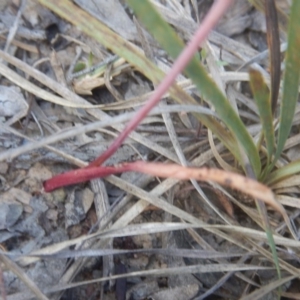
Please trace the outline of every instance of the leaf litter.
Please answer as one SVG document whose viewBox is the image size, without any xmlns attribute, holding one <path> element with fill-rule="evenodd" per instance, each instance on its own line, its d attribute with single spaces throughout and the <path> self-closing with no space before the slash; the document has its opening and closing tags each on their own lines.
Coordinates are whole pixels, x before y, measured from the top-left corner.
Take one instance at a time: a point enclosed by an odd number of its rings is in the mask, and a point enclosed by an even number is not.
<svg viewBox="0 0 300 300">
<path fill-rule="evenodd" d="M 247 197 L 230 189 L 225 190 L 214 183 L 213 188 L 220 192 L 214 194 L 192 181 L 192 193 L 190 183 L 170 178 L 165 180 L 145 175 L 127 176 L 103 178 L 105 187 L 100 191 L 87 184 L 57 190 L 50 194 L 41 194 L 42 182 L 56 174 L 86 165 L 101 153 L 124 126 L 124 121 L 108 124 L 115 117 L 133 111 L 148 99 L 150 89 L 158 80 L 149 81 L 139 72 L 121 60 L 119 65 L 105 64 L 94 86 L 91 75 L 85 74 L 82 78 L 88 92 L 77 96 L 76 80 L 63 83 L 60 72 L 66 77 L 78 68 L 93 70 L 93 66 L 108 60 L 112 55 L 105 47 L 33 0 L 19 1 L 4 1 L 1 10 L 1 48 L 0 57 L 1 87 L 6 91 L 12 90 L 19 95 L 0 100 L 0 156 L 3 160 L 0 164 L 0 188 L 1 196 L 0 237 L 4 250 L 1 256 L 1 269 L 5 292 L 10 299 L 30 299 L 34 295 L 39 299 L 83 299 L 100 297 L 104 299 L 139 299 L 150 297 L 157 299 L 200 299 L 211 294 L 217 299 L 228 298 L 235 299 L 254 290 L 262 298 L 267 291 L 272 299 L 276 297 L 275 288 L 285 281 L 284 292 L 288 295 L 295 279 L 299 243 L 292 238 L 287 238 L 288 232 L 279 215 L 272 210 L 268 211 L 272 226 L 276 232 L 273 239 L 283 250 L 279 251 L 280 265 L 288 279 L 276 282 L 276 272 L 272 267 L 272 258 L 264 249 L 266 239 L 259 217 L 251 212 L 254 204 Z M 162 111 L 155 117 L 148 117 L 109 161 L 109 165 L 141 160 L 166 162 L 170 160 L 186 165 L 215 167 L 222 162 L 233 165 L 224 148 L 215 138 L 212 151 L 205 127 L 199 131 L 195 118 L 187 112 L 185 118 L 177 113 L 166 113 Z M 209 52 L 204 61 L 221 85 L 233 90 L 229 97 L 238 108 L 244 121 L 251 126 L 258 123 L 244 117 L 257 112 L 247 88 L 247 73 L 241 80 L 245 68 L 239 73 L 231 72 L 266 50 L 264 15 L 245 0 L 238 1 L 210 35 L 205 50 Z M 146 47 L 132 18 L 132 13 L 123 1 L 74 1 L 78 6 L 92 15 L 127 41 Z M 182 38 L 187 42 L 197 27 L 197 18 L 202 16 L 209 1 L 169 1 L 151 1 L 166 20 L 171 23 Z M 173 64 L 171 60 L 146 31 L 142 29 L 158 66 Z M 298 189 L 296 179 L 292 193 L 275 197 L 284 207 L 299 207 L 294 203 Z M 183 86 L 187 97 L 202 97 L 187 78 L 178 78 L 177 83 Z M 99 121 L 108 121 L 104 128 L 95 127 L 84 136 L 76 134 L 76 128 Z M 184 251 L 209 251 L 195 258 L 186 258 Z M 224 201 L 233 204 L 233 216 L 226 213 Z M 267 68 L 267 58 L 254 62 L 261 68 Z M 111 258 L 110 262 L 100 259 L 102 248 Z M 298 224 L 291 210 L 285 209 L 297 229 Z M 179 258 L 175 260 L 175 254 L 168 258 L 165 251 L 178 251 Z M 60 134 L 74 128 L 68 137 L 63 139 Z M 167 95 L 164 105 L 172 106 L 172 99 Z M 112 274 L 120 274 L 126 280 L 120 281 Z M 108 286 L 95 283 L 109 280 Z M 96 258 L 91 259 L 87 251 L 92 251 Z M 22 149 L 8 160 L 9 154 Z M 104 198 L 108 200 L 108 207 L 103 207 Z M 65 258 L 59 258 L 61 251 L 65 251 Z M 43 140 L 52 137 L 51 145 Z M 291 183 L 287 182 L 282 188 L 290 188 Z M 104 230 L 111 230 L 111 234 L 103 235 Z M 217 150 L 220 158 L 214 159 Z M 80 47 L 80 57 L 75 50 Z M 99 207 L 103 214 L 96 214 Z M 240 258 L 228 257 L 229 253 Z M 71 259 L 77 254 L 82 258 Z M 125 254 L 117 250 L 127 249 Z"/>
</svg>

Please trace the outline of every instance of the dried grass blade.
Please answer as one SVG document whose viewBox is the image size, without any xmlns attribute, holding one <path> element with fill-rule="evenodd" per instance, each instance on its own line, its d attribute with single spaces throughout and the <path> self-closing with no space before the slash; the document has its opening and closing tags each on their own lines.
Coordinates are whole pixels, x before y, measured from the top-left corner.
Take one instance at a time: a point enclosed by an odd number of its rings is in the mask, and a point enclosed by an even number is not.
<svg viewBox="0 0 300 300">
<path fill-rule="evenodd" d="M 272 109 L 272 105 L 270 101 L 270 93 L 268 87 L 265 83 L 263 77 L 259 71 L 252 68 L 249 72 L 252 91 L 259 111 L 259 114 L 263 129 L 264 137 L 265 137 L 268 155 L 268 159 L 269 163 L 274 152 L 275 142 L 273 122 Z"/>
<path fill-rule="evenodd" d="M 178 267 L 163 269 L 158 269 L 143 271 L 138 271 L 120 275 L 116 275 L 108 277 L 104 277 L 92 280 L 83 281 L 75 283 L 65 285 L 61 285 L 55 286 L 48 290 L 48 292 L 54 292 L 61 291 L 67 289 L 78 287 L 83 285 L 97 283 L 110 280 L 114 280 L 120 278 L 128 277 L 155 276 L 164 276 L 178 274 L 206 273 L 219 272 L 232 272 L 236 271 L 259 270 L 269 270 L 273 268 L 258 266 L 253 266 L 242 264 L 214 264 L 206 265 L 200 264 L 202 265 L 194 265 L 190 266 Z"/>
<path fill-rule="evenodd" d="M 267 29 L 267 40 L 268 44 L 270 61 L 271 87 L 271 96 L 270 94 L 272 111 L 274 116 L 276 108 L 279 92 L 280 84 L 280 77 L 281 73 L 280 68 L 281 61 L 280 60 L 280 43 L 278 23 L 277 12 L 275 2 L 274 0 L 265 0 L 266 23 Z"/>
<path fill-rule="evenodd" d="M 262 288 L 258 289 L 244 297 L 241 298 L 241 300 L 256 300 L 261 299 L 269 293 L 276 289 L 277 288 L 294 279 L 297 276 L 290 276 L 280 279 L 279 279 L 261 287 Z"/>
<path fill-rule="evenodd" d="M 24 283 L 37 298 L 37 299 L 44 300 L 49 300 L 49 298 L 44 295 L 39 289 L 36 285 L 27 275 L 19 266 L 2 254 L 0 254 L 0 259 L 4 264 L 4 265 L 24 282 Z"/>
</svg>

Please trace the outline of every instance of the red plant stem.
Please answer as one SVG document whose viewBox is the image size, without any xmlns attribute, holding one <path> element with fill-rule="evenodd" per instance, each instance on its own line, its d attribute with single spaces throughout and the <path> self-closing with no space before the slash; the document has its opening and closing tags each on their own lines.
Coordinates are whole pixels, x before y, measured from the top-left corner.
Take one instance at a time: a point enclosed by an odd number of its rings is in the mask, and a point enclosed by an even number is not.
<svg viewBox="0 0 300 300">
<path fill-rule="evenodd" d="M 85 168 L 64 173 L 56 176 L 44 182 L 44 188 L 45 192 L 49 192 L 60 187 L 87 181 L 92 179 L 104 177 L 109 175 L 131 171 L 144 173 L 165 178 L 169 177 L 183 180 L 187 180 L 191 178 L 198 180 L 211 180 L 227 186 L 241 190 L 245 190 L 247 186 L 258 191 L 253 191 L 253 193 L 260 192 L 267 194 L 270 190 L 270 189 L 256 181 L 238 174 L 232 173 L 217 169 L 186 167 L 175 164 L 153 163 L 141 161 L 137 161 L 132 163 L 125 163 L 114 166 Z"/>
<path fill-rule="evenodd" d="M 129 171 L 134 171 L 165 178 L 174 178 L 182 180 L 194 179 L 200 181 L 213 181 L 220 184 L 240 191 L 262 201 L 271 206 L 276 210 L 281 213 L 288 226 L 292 233 L 290 222 L 283 206 L 278 202 L 276 200 L 270 188 L 250 178 L 238 174 L 216 169 L 186 167 L 174 164 L 155 163 L 151 163 L 140 161 L 132 163 L 126 163 L 110 167 L 94 167 L 72 171 L 64 174 L 59 175 L 43 183 L 45 192 L 50 192 L 56 188 L 71 184 L 82 182 L 95 178 L 107 176 L 113 174 Z"/>
<path fill-rule="evenodd" d="M 137 169 L 131 169 L 129 163 L 114 167 L 94 168 L 100 165 L 116 152 L 116 151 L 129 134 L 136 128 L 141 121 L 158 102 L 175 80 L 178 75 L 188 63 L 190 59 L 195 53 L 200 45 L 228 8 L 233 0 L 217 0 L 214 4 L 198 29 L 190 42 L 177 59 L 174 64 L 171 70 L 144 106 L 139 111 L 135 117 L 133 118 L 105 152 L 92 162 L 85 168 L 65 173 L 54 177 L 44 183 L 44 191 L 49 192 L 59 187 L 72 184 L 78 183 L 100 177 L 104 177 L 109 175 L 131 170 L 137 171 Z"/>
<path fill-rule="evenodd" d="M 232 173 L 217 169 L 200 168 L 186 167 L 174 164 L 152 163 L 140 161 L 138 161 L 131 163 L 126 163 L 108 167 L 94 167 L 76 170 L 59 175 L 49 180 L 44 183 L 44 191 L 49 192 L 60 187 L 67 185 L 78 183 L 96 178 L 108 176 L 108 175 L 132 171 L 144 173 L 164 178 L 174 178 L 182 180 L 194 179 L 202 181 L 207 181 L 211 180 L 220 184 L 236 189 L 240 190 L 245 193 L 258 198 L 273 206 L 277 210 L 281 210 L 280 206 L 274 199 L 272 191 L 267 187 L 256 181 L 238 174 Z"/>
<path fill-rule="evenodd" d="M 75 170 L 60 174 L 51 178 L 51 179 L 47 180 L 43 183 L 44 191 L 46 192 L 50 192 L 58 188 L 78 183 L 86 182 L 86 181 L 97 178 L 101 178 L 113 174 L 121 173 L 120 169 L 124 171 L 121 164 L 121 167 L 115 166 L 117 167 L 97 167 L 83 168 Z"/>
<path fill-rule="evenodd" d="M 115 153 L 127 136 L 133 131 L 149 112 L 158 102 L 175 80 L 178 75 L 185 67 L 193 56 L 197 51 L 200 45 L 208 35 L 228 8 L 233 0 L 219 0 L 215 2 L 196 32 L 189 44 L 183 51 L 174 63 L 172 68 L 168 74 L 157 88 L 154 94 L 149 99 L 145 105 L 141 108 L 133 119 L 129 122 L 125 128 L 114 141 L 108 149 L 95 160 L 88 165 L 87 168 L 98 166 L 100 165 Z"/>
</svg>

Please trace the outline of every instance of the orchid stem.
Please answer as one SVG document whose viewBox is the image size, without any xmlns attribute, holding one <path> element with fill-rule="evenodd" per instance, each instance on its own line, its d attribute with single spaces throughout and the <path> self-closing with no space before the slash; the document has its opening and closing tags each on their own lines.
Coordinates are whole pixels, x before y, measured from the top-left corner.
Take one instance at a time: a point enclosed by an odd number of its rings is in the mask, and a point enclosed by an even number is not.
<svg viewBox="0 0 300 300">
<path fill-rule="evenodd" d="M 229 7 L 234 0 L 218 0 L 213 5 L 191 40 L 190 42 L 177 59 L 169 72 L 162 82 L 158 86 L 154 93 L 143 107 L 139 110 L 134 118 L 129 122 L 125 128 L 113 142 L 108 149 L 95 160 L 88 165 L 87 168 L 101 165 L 111 156 L 116 152 L 126 138 L 139 124 L 168 90 L 175 80 L 179 73 L 181 73 L 190 60 L 197 51 L 200 45 L 205 39 L 209 33 L 215 26 L 219 20 Z"/>
</svg>

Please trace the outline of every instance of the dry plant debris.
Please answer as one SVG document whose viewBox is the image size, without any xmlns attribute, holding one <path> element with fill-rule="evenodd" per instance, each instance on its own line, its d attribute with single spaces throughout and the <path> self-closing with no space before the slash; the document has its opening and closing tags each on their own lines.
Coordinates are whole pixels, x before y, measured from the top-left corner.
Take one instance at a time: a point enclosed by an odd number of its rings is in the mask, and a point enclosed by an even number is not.
<svg viewBox="0 0 300 300">
<path fill-rule="evenodd" d="M 0 1 L 0 71 L 1 77 L 0 92 L 0 294 L 3 299 L 151 299 L 239 299 L 276 299 L 279 285 L 285 298 L 299 294 L 299 242 L 291 236 L 288 225 L 298 234 L 299 223 L 298 178 L 272 184 L 277 211 L 269 207 L 268 214 L 278 252 L 282 279 L 277 278 L 260 217 L 251 199 L 236 190 L 222 187 L 215 183 L 204 184 L 196 181 L 182 181 L 178 178 L 163 179 L 135 172 L 93 180 L 87 183 L 57 190 L 50 194 L 42 193 L 42 182 L 57 174 L 87 165 L 106 149 L 136 111 L 152 94 L 154 84 L 128 64 L 123 58 L 117 57 L 102 45 L 34 0 Z M 258 111 L 249 88 L 247 66 L 254 65 L 261 70 L 269 84 L 266 27 L 263 13 L 251 5 L 251 1 L 239 0 L 223 18 L 202 49 L 202 62 L 221 89 L 238 111 L 252 136 L 257 136 L 260 130 Z M 166 94 L 161 104 L 146 118 L 114 156 L 108 159 L 107 165 L 117 165 L 138 160 L 173 162 L 200 167 L 220 167 L 227 171 L 239 171 L 225 147 L 190 113 L 197 109 L 191 105 L 175 105 L 170 95 Z M 142 52 L 164 72 L 168 71 L 173 62 L 135 18 L 125 1 L 87 1 L 75 0 L 77 6 L 99 20 Z M 185 42 L 189 40 L 211 5 L 213 1 L 152 0 L 153 4 Z M 285 158 L 290 161 L 298 159 L 299 135 L 295 127 L 285 147 Z M 191 81 L 182 74 L 177 79 L 177 85 L 186 91 L 186 97 L 202 98 Z M 282 12 L 289 12 L 288 0 L 277 3 Z M 214 115 L 213 109 L 203 105 L 201 113 Z M 286 40 L 283 32 L 281 38 L 283 52 Z M 279 19 L 281 26 L 285 26 L 284 20 Z M 285 213 L 285 223 L 281 217 Z"/>
</svg>

